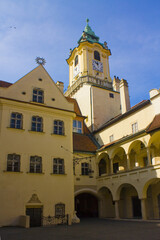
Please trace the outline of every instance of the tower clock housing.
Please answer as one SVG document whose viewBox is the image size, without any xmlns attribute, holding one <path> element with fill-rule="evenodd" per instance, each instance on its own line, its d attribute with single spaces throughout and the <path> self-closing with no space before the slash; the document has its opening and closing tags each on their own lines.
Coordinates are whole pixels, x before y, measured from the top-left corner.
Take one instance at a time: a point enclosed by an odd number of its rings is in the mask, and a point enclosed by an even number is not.
<svg viewBox="0 0 160 240">
<path fill-rule="evenodd" d="M 70 55 L 67 61 L 69 68 L 69 85 L 68 89 L 65 94 L 65 95 L 76 99 L 79 105 L 83 115 L 87 116 L 86 123 L 90 130 L 94 131 L 108 119 L 108 120 L 113 116 L 120 113 L 120 101 L 119 92 L 113 90 L 112 81 L 110 76 L 109 61 L 109 56 L 111 55 L 111 51 L 109 50 L 106 42 L 103 43 L 99 42 L 99 37 L 95 35 L 88 23 L 89 21 L 87 18 L 87 24 L 78 42 L 78 46 L 73 49 L 74 50 L 70 49 Z"/>
</svg>

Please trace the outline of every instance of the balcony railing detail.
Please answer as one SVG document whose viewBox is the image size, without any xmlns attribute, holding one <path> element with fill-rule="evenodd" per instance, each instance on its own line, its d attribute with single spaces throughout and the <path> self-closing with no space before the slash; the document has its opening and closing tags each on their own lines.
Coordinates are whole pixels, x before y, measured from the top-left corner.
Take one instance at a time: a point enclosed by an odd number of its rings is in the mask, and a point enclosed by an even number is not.
<svg viewBox="0 0 160 240">
<path fill-rule="evenodd" d="M 103 80 L 95 77 L 87 76 L 83 76 L 81 77 L 80 77 L 72 84 L 65 93 L 65 96 L 67 96 L 71 97 L 79 88 L 83 86 L 84 83 L 88 83 L 92 85 L 94 85 L 108 89 L 109 89 L 113 90 L 112 85 L 112 83 L 107 81 L 108 80 Z"/>
</svg>

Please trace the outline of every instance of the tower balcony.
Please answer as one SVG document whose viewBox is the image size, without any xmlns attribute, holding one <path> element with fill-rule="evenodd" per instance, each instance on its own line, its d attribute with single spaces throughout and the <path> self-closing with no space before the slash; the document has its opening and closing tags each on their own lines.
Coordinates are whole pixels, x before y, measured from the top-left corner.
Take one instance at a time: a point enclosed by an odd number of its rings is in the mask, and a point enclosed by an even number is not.
<svg viewBox="0 0 160 240">
<path fill-rule="evenodd" d="M 66 92 L 65 91 L 65 96 L 70 97 L 72 97 L 73 94 L 79 90 L 79 88 L 83 86 L 83 84 L 87 84 L 85 83 L 92 85 L 102 88 L 113 90 L 112 83 L 107 80 L 103 80 L 96 77 L 85 75 L 87 76 L 82 76 L 80 77 L 74 82 L 73 83 L 70 87 L 69 86 Z"/>
</svg>

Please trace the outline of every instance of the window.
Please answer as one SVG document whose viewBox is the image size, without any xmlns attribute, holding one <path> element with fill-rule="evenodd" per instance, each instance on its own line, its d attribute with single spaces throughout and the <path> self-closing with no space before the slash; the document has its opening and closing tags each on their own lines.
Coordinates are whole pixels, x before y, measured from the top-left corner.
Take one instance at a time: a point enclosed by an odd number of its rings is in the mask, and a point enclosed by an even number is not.
<svg viewBox="0 0 160 240">
<path fill-rule="evenodd" d="M 75 60 L 75 67 L 78 63 L 78 55 L 76 55 Z"/>
<path fill-rule="evenodd" d="M 64 159 L 58 158 L 54 158 L 53 161 L 53 174 L 64 174 Z"/>
<path fill-rule="evenodd" d="M 55 205 L 55 217 L 58 217 L 66 215 L 65 214 L 65 204 L 61 203 L 59 203 Z"/>
<path fill-rule="evenodd" d="M 64 122 L 60 120 L 54 120 L 54 131 L 53 129 L 54 134 L 60 135 L 64 135 Z"/>
<path fill-rule="evenodd" d="M 16 172 L 20 172 L 20 155 L 14 154 L 8 154 L 7 161 L 7 171 Z"/>
<path fill-rule="evenodd" d="M 12 113 L 11 115 L 10 126 L 11 128 L 22 129 L 22 117 L 23 119 L 22 114 L 18 113 Z"/>
<path fill-rule="evenodd" d="M 117 173 L 119 170 L 119 163 L 113 163 L 113 173 Z"/>
<path fill-rule="evenodd" d="M 43 90 L 39 89 L 33 89 L 33 100 L 32 98 L 33 102 L 43 103 L 44 101 L 44 94 Z"/>
<path fill-rule="evenodd" d="M 113 93 L 109 93 L 110 98 L 114 98 L 114 94 Z"/>
<path fill-rule="evenodd" d="M 42 117 L 37 116 L 33 116 L 32 119 L 32 124 L 31 129 L 32 131 L 41 132 L 43 131 L 43 121 Z"/>
<path fill-rule="evenodd" d="M 81 163 L 81 174 L 84 175 L 89 175 L 89 163 Z"/>
<path fill-rule="evenodd" d="M 138 123 L 136 122 L 132 124 L 132 132 L 134 135 L 134 133 L 138 132 Z"/>
<path fill-rule="evenodd" d="M 94 51 L 94 59 L 100 61 L 100 55 L 98 51 Z"/>
<path fill-rule="evenodd" d="M 31 156 L 30 159 L 30 172 L 33 173 L 42 173 L 42 158 L 38 156 Z"/>
<path fill-rule="evenodd" d="M 110 142 L 113 142 L 114 140 L 114 135 L 113 134 L 110 136 L 109 137 Z"/>
<path fill-rule="evenodd" d="M 77 120 L 73 120 L 73 132 L 80 133 L 82 133 L 82 122 Z"/>
</svg>

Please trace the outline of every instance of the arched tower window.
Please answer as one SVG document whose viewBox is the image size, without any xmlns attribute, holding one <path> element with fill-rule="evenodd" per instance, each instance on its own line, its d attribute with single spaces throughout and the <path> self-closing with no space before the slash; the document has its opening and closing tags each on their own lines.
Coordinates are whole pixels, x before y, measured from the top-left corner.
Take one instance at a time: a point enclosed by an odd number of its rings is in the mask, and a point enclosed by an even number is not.
<svg viewBox="0 0 160 240">
<path fill-rule="evenodd" d="M 78 63 L 78 55 L 76 55 L 75 60 L 75 67 Z"/>
<path fill-rule="evenodd" d="M 100 61 L 100 53 L 98 51 L 94 51 L 94 59 Z"/>
</svg>

